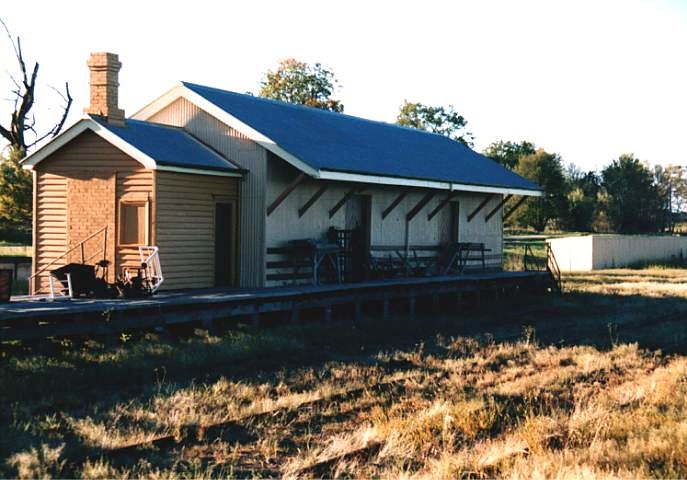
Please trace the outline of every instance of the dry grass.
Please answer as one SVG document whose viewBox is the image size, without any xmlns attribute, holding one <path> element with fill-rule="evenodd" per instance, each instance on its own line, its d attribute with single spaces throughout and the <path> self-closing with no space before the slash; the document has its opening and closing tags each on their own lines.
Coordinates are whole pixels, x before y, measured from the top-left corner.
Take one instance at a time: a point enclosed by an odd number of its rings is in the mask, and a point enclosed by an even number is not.
<svg viewBox="0 0 687 480">
<path fill-rule="evenodd" d="M 114 478 L 320 477 L 395 478 L 678 478 L 687 476 L 687 358 L 679 354 L 687 347 L 687 340 L 678 330 L 687 311 L 684 271 L 654 268 L 642 270 L 617 270 L 567 276 L 565 297 L 524 301 L 502 310 L 450 314 L 438 319 L 429 316 L 411 324 L 399 311 L 393 330 L 373 320 L 354 329 L 344 320 L 336 328 L 311 325 L 216 337 L 195 334 L 184 340 L 143 336 L 118 345 L 93 342 L 56 347 L 49 353 L 16 347 L 4 350 L 0 377 L 11 389 L 2 393 L 3 421 L 0 433 L 0 476 Z M 674 353 L 655 351 L 657 344 Z"/>
</svg>

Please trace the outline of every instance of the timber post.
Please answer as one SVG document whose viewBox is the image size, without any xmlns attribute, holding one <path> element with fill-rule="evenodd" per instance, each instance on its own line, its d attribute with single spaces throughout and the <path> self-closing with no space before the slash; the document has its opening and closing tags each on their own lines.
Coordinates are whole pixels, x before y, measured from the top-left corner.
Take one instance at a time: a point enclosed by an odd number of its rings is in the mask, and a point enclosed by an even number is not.
<svg viewBox="0 0 687 480">
<path fill-rule="evenodd" d="M 254 310 L 250 317 L 250 321 L 251 327 L 256 328 L 260 327 L 260 316 L 259 307 L 256 303 Z"/>
<path fill-rule="evenodd" d="M 433 295 L 432 293 L 432 314 L 436 314 L 440 313 L 441 308 L 440 307 L 440 296 L 438 293 L 434 293 Z"/>
<path fill-rule="evenodd" d="M 354 321 L 355 323 L 359 323 L 361 321 L 362 317 L 362 302 L 359 298 L 354 301 Z"/>
</svg>

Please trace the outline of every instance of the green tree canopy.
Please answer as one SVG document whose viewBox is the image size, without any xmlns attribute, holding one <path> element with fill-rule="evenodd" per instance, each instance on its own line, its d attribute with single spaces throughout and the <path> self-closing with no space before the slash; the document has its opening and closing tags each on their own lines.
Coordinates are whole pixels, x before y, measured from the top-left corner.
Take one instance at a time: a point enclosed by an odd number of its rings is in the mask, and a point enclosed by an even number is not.
<svg viewBox="0 0 687 480">
<path fill-rule="evenodd" d="M 32 178 L 30 173 L 22 169 L 20 161 L 24 156 L 24 150 L 9 147 L 7 158 L 0 158 L 0 231 L 7 229 L 18 231 L 30 231 L 32 220 Z"/>
<path fill-rule="evenodd" d="M 663 218 L 663 223 L 671 232 L 674 230 L 677 219 L 687 206 L 687 169 L 680 165 L 668 165 L 666 166 L 656 165 L 653 172 L 654 176 L 654 182 L 661 200 L 661 207 Z"/>
<path fill-rule="evenodd" d="M 405 100 L 399 111 L 397 118 L 397 124 L 427 131 L 447 136 L 472 148 L 474 137 L 471 133 L 466 131 L 467 122 L 463 116 L 456 112 L 452 104 L 446 107 L 440 106 L 436 107 L 412 102 Z"/>
<path fill-rule="evenodd" d="M 343 112 L 344 107 L 341 101 L 331 98 L 338 83 L 331 71 L 326 69 L 319 63 L 312 65 L 290 58 L 280 62 L 277 68 L 266 72 L 261 82 L 261 87 L 258 94 L 262 97 L 283 101 L 336 112 Z"/>
<path fill-rule="evenodd" d="M 620 233 L 635 233 L 659 231 L 663 228 L 661 211 L 662 201 L 659 191 L 655 184 L 651 170 L 631 154 L 624 154 L 601 171 L 602 183 L 606 193 L 606 201 L 604 207 L 610 223 L 614 230 Z"/>
<path fill-rule="evenodd" d="M 564 173 L 566 182 L 567 210 L 564 215 L 560 220 L 561 226 L 567 230 L 576 231 L 592 231 L 594 222 L 597 214 L 598 196 L 601 189 L 601 180 L 595 171 L 583 172 L 574 165 L 570 164 Z"/>
<path fill-rule="evenodd" d="M 522 227 L 532 227 L 538 231 L 543 231 L 551 219 L 560 219 L 566 210 L 565 180 L 559 155 L 546 152 L 541 148 L 534 153 L 521 157 L 515 170 L 520 175 L 535 182 L 544 189 L 544 196 L 532 199 L 516 212 L 514 221 Z"/>
<path fill-rule="evenodd" d="M 504 166 L 514 170 L 522 156 L 535 154 L 536 148 L 533 143 L 526 141 L 517 142 L 505 141 L 499 141 L 491 143 L 484 151 L 483 154 Z"/>
</svg>

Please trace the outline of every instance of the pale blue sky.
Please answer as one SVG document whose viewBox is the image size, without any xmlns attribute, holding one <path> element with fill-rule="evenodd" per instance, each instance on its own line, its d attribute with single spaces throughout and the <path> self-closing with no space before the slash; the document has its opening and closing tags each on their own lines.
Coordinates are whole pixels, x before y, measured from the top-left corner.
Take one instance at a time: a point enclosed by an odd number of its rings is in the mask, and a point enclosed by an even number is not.
<svg viewBox="0 0 687 480">
<path fill-rule="evenodd" d="M 344 103 L 346 113 L 393 122 L 403 99 L 438 105 L 453 104 L 468 121 L 479 151 L 494 140 L 529 140 L 586 169 L 601 167 L 625 151 L 656 164 L 685 163 L 683 140 L 687 107 L 687 1 L 583 1 L 397 1 L 393 2 L 255 1 L 121 1 L 115 2 L 33 0 L 30 5 L 14 2 L 4 6 L 0 16 L 22 40 L 26 58 L 41 61 L 40 84 L 59 86 L 68 79 L 75 101 L 69 121 L 79 119 L 88 101 L 88 73 L 85 63 L 90 51 L 114 51 L 124 64 L 120 77 L 120 103 L 129 115 L 182 79 L 240 92 L 256 91 L 263 72 L 284 58 L 293 57 L 310 62 L 318 61 L 334 71 L 342 86 L 337 95 Z M 52 92 L 45 88 L 39 91 L 36 113 L 39 121 L 60 112 L 47 109 L 58 101 Z M 0 38 L 0 57 L 4 69 L 14 68 L 9 43 Z M 11 105 L 5 103 L 0 118 L 6 125 Z M 2 77 L 0 87 L 6 93 L 12 85 Z"/>
</svg>

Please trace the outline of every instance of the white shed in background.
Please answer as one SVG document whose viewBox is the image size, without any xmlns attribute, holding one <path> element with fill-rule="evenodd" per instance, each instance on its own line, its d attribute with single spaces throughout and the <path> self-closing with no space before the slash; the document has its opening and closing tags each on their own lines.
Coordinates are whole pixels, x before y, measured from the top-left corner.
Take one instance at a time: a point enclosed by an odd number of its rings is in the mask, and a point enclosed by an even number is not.
<svg viewBox="0 0 687 480">
<path fill-rule="evenodd" d="M 687 237 L 679 236 L 641 235 L 589 235 L 585 236 L 564 237 L 547 240 L 562 272 L 578 271 L 586 271 L 610 268 L 617 268 L 645 262 L 660 262 L 687 256 Z"/>
</svg>

